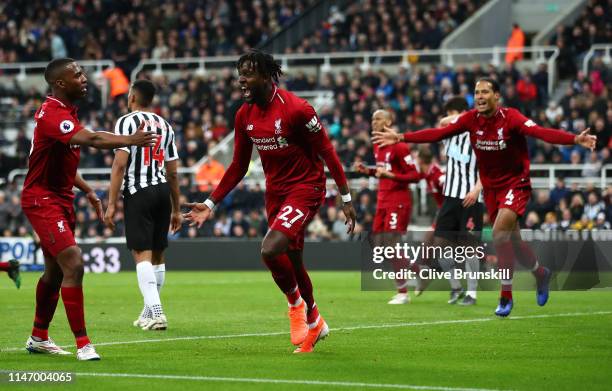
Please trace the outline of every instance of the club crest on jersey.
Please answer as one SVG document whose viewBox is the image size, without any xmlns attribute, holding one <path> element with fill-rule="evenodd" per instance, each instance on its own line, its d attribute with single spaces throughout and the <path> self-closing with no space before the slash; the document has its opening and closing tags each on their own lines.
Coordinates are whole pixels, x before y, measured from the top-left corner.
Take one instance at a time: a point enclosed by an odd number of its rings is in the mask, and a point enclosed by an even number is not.
<svg viewBox="0 0 612 391">
<path fill-rule="evenodd" d="M 66 231 L 64 224 L 64 221 L 62 220 L 58 221 L 57 222 L 58 232 L 61 233 L 67 232 Z"/>
<path fill-rule="evenodd" d="M 497 132 L 498 134 L 498 139 L 501 140 L 503 139 L 503 134 L 504 128 L 502 127 L 503 128 L 498 128 Z"/>
<path fill-rule="evenodd" d="M 67 134 L 71 132 L 74 128 L 74 124 L 72 121 L 68 120 L 65 120 L 60 123 L 60 130 L 63 134 Z"/>
<path fill-rule="evenodd" d="M 478 136 L 481 136 L 485 133 L 481 130 L 477 130 L 476 133 Z"/>
<path fill-rule="evenodd" d="M 281 134 L 282 131 L 281 126 L 281 120 L 280 118 L 276 120 L 275 121 L 275 134 L 277 135 Z"/>
<path fill-rule="evenodd" d="M 307 129 L 311 132 L 315 133 L 319 132 L 322 128 L 322 126 L 319 121 L 319 120 L 316 115 L 312 117 L 312 118 L 306 125 Z"/>
</svg>

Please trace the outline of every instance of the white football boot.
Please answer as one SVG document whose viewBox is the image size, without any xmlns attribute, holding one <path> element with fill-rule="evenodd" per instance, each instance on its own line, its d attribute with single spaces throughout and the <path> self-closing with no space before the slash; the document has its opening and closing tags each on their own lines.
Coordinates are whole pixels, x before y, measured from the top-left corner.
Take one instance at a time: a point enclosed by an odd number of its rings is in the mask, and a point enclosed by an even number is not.
<svg viewBox="0 0 612 391">
<path fill-rule="evenodd" d="M 97 353 L 94 346 L 90 343 L 77 350 L 77 359 L 81 361 L 96 361 L 101 359 L 99 355 Z"/>
<path fill-rule="evenodd" d="M 72 353 L 64 350 L 57 346 L 51 338 L 47 340 L 41 341 L 36 341 L 30 336 L 26 343 L 26 349 L 31 353 L 53 354 L 56 355 L 71 355 Z"/>
</svg>

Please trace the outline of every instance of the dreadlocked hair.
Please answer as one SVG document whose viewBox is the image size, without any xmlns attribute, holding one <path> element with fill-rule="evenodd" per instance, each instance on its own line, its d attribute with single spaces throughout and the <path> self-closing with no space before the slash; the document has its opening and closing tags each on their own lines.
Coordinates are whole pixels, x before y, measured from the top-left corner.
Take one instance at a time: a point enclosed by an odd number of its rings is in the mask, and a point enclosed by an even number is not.
<svg viewBox="0 0 612 391">
<path fill-rule="evenodd" d="M 279 79 L 283 74 L 281 69 L 281 65 L 274 60 L 273 56 L 269 54 L 256 49 L 251 49 L 240 57 L 237 63 L 237 69 L 241 68 L 246 63 L 250 63 L 255 71 L 261 75 L 269 78 L 276 83 L 278 83 Z"/>
</svg>

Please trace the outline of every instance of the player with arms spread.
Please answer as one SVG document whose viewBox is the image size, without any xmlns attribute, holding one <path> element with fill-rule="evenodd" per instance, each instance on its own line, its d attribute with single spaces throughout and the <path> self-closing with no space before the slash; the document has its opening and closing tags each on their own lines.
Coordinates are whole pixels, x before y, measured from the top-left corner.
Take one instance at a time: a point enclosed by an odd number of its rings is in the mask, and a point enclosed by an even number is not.
<svg viewBox="0 0 612 391">
<path fill-rule="evenodd" d="M 577 136 L 564 131 L 541 127 L 521 114 L 517 109 L 499 107 L 500 90 L 497 81 L 484 77 L 476 82 L 475 95 L 476 108 L 465 112 L 445 127 L 428 129 L 401 135 L 388 127 L 375 135 L 375 141 L 383 146 L 400 142 L 425 143 L 438 141 L 469 130 L 471 144 L 475 152 L 484 193 L 485 204 L 493 224 L 493 237 L 498 259 L 499 270 L 508 272 L 509 278 L 501 281 L 501 296 L 495 314 L 504 317 L 509 315 L 513 307 L 512 292 L 512 278 L 515 254 L 517 259 L 532 271 L 536 278 L 537 288 L 536 296 L 538 305 L 542 306 L 546 304 L 549 294 L 550 270 L 539 265 L 534 253 L 521 238 L 518 220 L 524 212 L 531 193 L 531 187 L 529 173 L 529 163 L 526 136 L 536 137 L 550 143 L 568 145 L 578 144 L 591 149 L 595 147 L 596 137 L 588 134 L 589 128 Z"/>
<path fill-rule="evenodd" d="M 329 333 L 328 326 L 320 315 L 314 299 L 312 285 L 302 260 L 305 229 L 318 210 L 324 199 L 326 179 L 323 165 L 324 161 L 339 188 L 343 202 L 343 211 L 347 219 L 348 232 L 352 232 L 355 224 L 355 212 L 351 202 L 350 192 L 341 164 L 315 111 L 309 103 L 287 91 L 278 88 L 276 84 L 283 71 L 271 55 L 252 49 L 238 60 L 239 81 L 245 102 L 238 111 L 235 118 L 235 143 L 233 160 L 217 188 L 204 203 L 186 204 L 192 209 L 183 216 L 194 225 L 201 226 L 210 216 L 214 208 L 240 181 L 248 170 L 253 144 L 258 149 L 266 179 L 265 199 L 269 228 L 261 246 L 261 257 L 270 270 L 275 282 L 288 299 L 292 343 L 299 346 L 294 353 L 311 352 L 317 342 Z"/>
<path fill-rule="evenodd" d="M 74 239 L 75 214 L 73 206 L 74 195 L 73 190 L 75 186 L 87 194 L 87 198 L 102 220 L 102 205 L 96 194 L 77 172 L 80 155 L 80 146 L 92 146 L 96 148 L 109 149 L 132 145 L 149 146 L 155 144 L 155 134 L 142 129 L 130 136 L 118 136 L 108 132 L 95 132 L 85 128 L 77 119 L 77 108 L 73 103 L 87 95 L 87 78 L 81 67 L 71 58 L 60 58 L 52 61 L 46 66 L 45 79 L 53 91 L 34 115 L 36 123 L 29 160 L 29 167 L 22 192 L 22 209 L 40 239 L 45 261 L 45 270 L 36 288 L 36 309 L 33 329 L 25 348 L 32 353 L 70 354 L 56 345 L 48 336 L 48 329 L 58 302 L 60 291 L 70 326 L 76 340 L 78 360 L 100 360 L 99 356 L 88 338 L 85 325 L 82 283 L 84 268 L 81 252 Z"/>
</svg>

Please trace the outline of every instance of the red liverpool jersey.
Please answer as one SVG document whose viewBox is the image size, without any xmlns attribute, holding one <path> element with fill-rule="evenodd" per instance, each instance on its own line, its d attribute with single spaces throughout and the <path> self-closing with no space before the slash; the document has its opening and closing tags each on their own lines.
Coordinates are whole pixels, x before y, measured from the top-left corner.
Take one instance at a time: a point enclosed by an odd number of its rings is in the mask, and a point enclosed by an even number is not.
<svg viewBox="0 0 612 391">
<path fill-rule="evenodd" d="M 427 129 L 411 133 L 404 134 L 404 141 L 409 142 L 435 142 L 466 131 L 470 131 L 470 142 L 475 152 L 481 180 L 484 189 L 503 189 L 530 185 L 529 164 L 526 136 L 532 136 L 553 144 L 564 144 L 569 145 L 574 143 L 574 135 L 563 131 L 541 127 L 521 114 L 518 110 L 511 108 L 499 108 L 494 115 L 488 118 L 483 116 L 475 109 L 464 113 L 446 127 Z"/>
<path fill-rule="evenodd" d="M 74 199 L 73 189 L 80 157 L 80 146 L 69 144 L 70 139 L 83 128 L 77 117 L 77 107 L 49 95 L 45 101 L 35 114 L 34 118 L 36 123 L 29 160 L 29 166 L 22 193 L 22 206 L 34 206 L 38 198 L 47 197 L 56 200 L 66 207 L 71 207 Z"/>
<path fill-rule="evenodd" d="M 287 91 L 275 87 L 274 92 L 268 104 L 263 109 L 255 104 L 244 103 L 238 111 L 235 118 L 235 140 L 233 161 L 211 197 L 218 202 L 225 197 L 245 175 L 249 165 L 253 145 L 260 155 L 266 179 L 266 192 L 285 193 L 298 185 L 312 185 L 325 189 L 325 176 L 322 157 L 328 167 L 332 176 L 338 185 L 347 184 L 343 169 L 323 127 L 315 111 L 308 102 Z"/>
<path fill-rule="evenodd" d="M 399 143 L 393 145 L 382 147 L 374 144 L 374 154 L 377 167 L 382 167 L 386 170 L 394 174 L 395 178 L 380 178 L 379 182 L 378 197 L 377 203 L 379 208 L 382 208 L 404 203 L 411 203 L 411 194 L 407 184 L 414 182 L 418 182 L 422 177 L 418 171 L 410 154 L 410 148 L 405 144 Z"/>
</svg>

